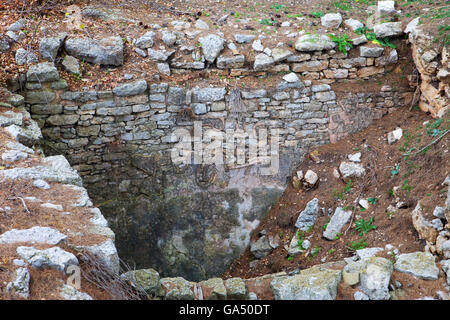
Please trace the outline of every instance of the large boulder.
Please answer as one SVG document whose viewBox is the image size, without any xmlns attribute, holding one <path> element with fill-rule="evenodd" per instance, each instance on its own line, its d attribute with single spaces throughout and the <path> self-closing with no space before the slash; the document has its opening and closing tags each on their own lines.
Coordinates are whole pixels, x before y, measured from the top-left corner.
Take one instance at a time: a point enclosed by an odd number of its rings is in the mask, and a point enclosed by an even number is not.
<svg viewBox="0 0 450 320">
<path fill-rule="evenodd" d="M 49 61 L 54 62 L 58 53 L 58 52 L 63 44 L 65 39 L 67 36 L 66 32 L 53 37 L 47 37 L 43 38 L 40 42 L 39 49 L 39 51 L 41 55 L 44 59 Z"/>
<path fill-rule="evenodd" d="M 52 62 L 45 62 L 30 66 L 27 72 L 27 81 L 36 82 L 47 82 L 59 80 L 59 74 L 55 66 Z"/>
<path fill-rule="evenodd" d="M 392 262 L 384 258 L 378 257 L 371 257 L 363 260 L 360 272 L 360 289 L 372 300 L 390 300 L 389 288 L 390 278 L 393 271 L 393 267 Z"/>
<path fill-rule="evenodd" d="M 121 66 L 123 63 L 123 43 L 122 38 L 115 36 L 108 37 L 101 40 L 97 40 L 89 38 L 74 38 L 68 39 L 65 43 L 65 50 L 71 55 L 79 59 L 84 59 L 84 60 L 95 64 Z"/>
<path fill-rule="evenodd" d="M 33 267 L 36 268 L 53 268 L 66 273 L 67 268 L 72 265 L 78 265 L 78 261 L 76 257 L 71 253 L 64 250 L 58 247 L 52 247 L 44 250 L 40 250 L 30 247 L 21 246 L 16 249 L 19 256 Z"/>
</svg>

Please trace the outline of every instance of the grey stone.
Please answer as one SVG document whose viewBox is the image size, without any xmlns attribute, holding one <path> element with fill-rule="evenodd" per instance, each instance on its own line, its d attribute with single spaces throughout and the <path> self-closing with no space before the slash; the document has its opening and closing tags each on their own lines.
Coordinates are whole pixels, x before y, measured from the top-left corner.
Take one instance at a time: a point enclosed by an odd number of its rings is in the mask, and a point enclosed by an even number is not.
<svg viewBox="0 0 450 320">
<path fill-rule="evenodd" d="M 327 28 L 337 28 L 341 25 L 342 21 L 342 17 L 340 13 L 327 13 L 321 17 L 321 25 Z"/>
<path fill-rule="evenodd" d="M 445 208 L 443 207 L 436 206 L 433 212 L 433 216 L 434 216 L 440 219 L 444 219 L 445 217 Z"/>
<path fill-rule="evenodd" d="M 22 18 L 8 26 L 7 31 L 18 32 L 26 27 L 26 23 L 27 23 L 26 19 L 24 19 Z"/>
<path fill-rule="evenodd" d="M 384 51 L 384 48 L 382 47 L 370 47 L 360 46 L 360 56 L 365 57 L 378 57 L 382 55 Z"/>
<path fill-rule="evenodd" d="M 147 293 L 156 296 L 161 294 L 161 289 L 160 278 L 159 273 L 155 270 L 150 268 L 148 269 L 142 269 L 126 272 L 120 276 L 126 279 L 131 283 L 133 287 L 137 288 L 139 290 L 143 290 Z"/>
<path fill-rule="evenodd" d="M 56 68 L 53 63 L 49 62 L 44 62 L 34 65 L 30 66 L 27 72 L 27 80 L 33 82 L 47 82 L 59 80 L 59 74 Z"/>
<path fill-rule="evenodd" d="M 283 61 L 293 55 L 293 54 L 294 53 L 289 50 L 281 48 L 276 48 L 272 49 L 272 57 L 275 63 Z"/>
<path fill-rule="evenodd" d="M 274 61 L 272 57 L 270 57 L 264 53 L 259 53 L 255 58 L 253 69 L 256 71 L 259 71 L 266 70 L 273 66 L 274 65 Z"/>
<path fill-rule="evenodd" d="M 360 177 L 364 175 L 365 171 L 364 167 L 360 164 L 352 162 L 342 162 L 339 167 L 339 170 L 343 177 L 343 178 L 354 177 Z"/>
<path fill-rule="evenodd" d="M 147 50 L 148 56 L 154 61 L 164 62 L 167 61 L 167 60 L 172 53 L 173 52 L 159 51 L 150 48 L 148 49 Z"/>
<path fill-rule="evenodd" d="M 147 85 L 146 81 L 142 79 L 143 80 L 138 80 L 133 82 L 124 84 L 114 88 L 113 91 L 114 95 L 122 97 L 123 96 L 131 96 L 140 94 L 146 91 L 147 87 Z"/>
<path fill-rule="evenodd" d="M 211 34 L 204 37 L 199 38 L 199 43 L 201 44 L 202 48 L 202 52 L 208 62 L 213 63 L 220 53 L 224 48 L 224 39 L 218 36 L 218 35 Z"/>
<path fill-rule="evenodd" d="M 393 267 L 392 263 L 388 260 L 384 258 L 376 257 L 370 257 L 362 261 L 362 266 L 360 274 L 360 289 L 372 300 L 389 300 L 390 296 L 388 287 L 390 282 L 390 278 L 393 271 Z"/>
<path fill-rule="evenodd" d="M 312 51 L 329 50 L 334 48 L 335 47 L 335 43 L 331 41 L 331 39 L 326 35 L 311 35 L 307 34 L 300 37 L 298 39 L 295 45 L 296 50 L 299 51 Z"/>
<path fill-rule="evenodd" d="M 73 287 L 69 285 L 65 284 L 63 284 L 59 292 L 61 297 L 65 300 L 93 300 L 91 296 L 85 293 L 79 291 Z"/>
<path fill-rule="evenodd" d="M 32 146 L 38 142 L 42 138 L 42 134 L 40 129 L 35 121 L 30 121 L 26 127 L 20 127 L 14 124 L 9 126 L 5 128 L 5 131 L 17 141 L 27 146 Z"/>
<path fill-rule="evenodd" d="M 52 228 L 36 226 L 28 229 L 13 229 L 4 233 L 0 237 L 0 244 L 7 244 L 24 242 L 39 243 L 54 245 L 58 244 L 66 240 L 68 237 L 57 230 Z"/>
<path fill-rule="evenodd" d="M 76 257 L 71 253 L 65 251 L 58 247 L 54 247 L 43 250 L 39 250 L 32 247 L 19 246 L 16 251 L 18 255 L 27 262 L 34 268 L 54 268 L 60 271 L 65 272 L 67 268 L 72 265 L 78 265 L 78 261 Z"/>
<path fill-rule="evenodd" d="M 377 7 L 377 11 L 381 14 L 386 14 L 395 13 L 395 1 L 378 1 Z"/>
<path fill-rule="evenodd" d="M 37 58 L 36 54 L 31 51 L 28 51 L 22 48 L 20 48 L 16 51 L 15 60 L 16 60 L 16 64 L 21 65 L 36 63 L 38 62 L 38 58 Z"/>
<path fill-rule="evenodd" d="M 207 280 L 199 282 L 199 285 L 206 287 L 210 293 L 208 297 L 206 298 L 209 300 L 226 300 L 227 298 L 227 290 L 222 279 L 220 278 L 212 278 Z"/>
<path fill-rule="evenodd" d="M 30 282 L 30 274 L 27 268 L 17 268 L 14 272 L 14 279 L 13 281 L 8 283 L 6 288 L 8 292 L 26 299 L 29 297 L 30 290 L 29 286 Z"/>
<path fill-rule="evenodd" d="M 7 111 L 0 115 L 0 127 L 5 127 L 13 125 L 21 126 L 23 122 L 23 114 L 18 112 L 11 111 Z"/>
<path fill-rule="evenodd" d="M 68 184 L 72 184 L 82 186 L 82 181 L 77 172 L 73 169 L 71 167 L 67 160 L 62 156 L 52 156 L 50 157 L 43 158 L 43 163 L 47 165 L 24 168 L 17 168 L 2 170 L 0 170 L 0 178 L 10 179 L 14 180 L 22 178 L 23 179 L 44 179 L 48 181 L 60 182 Z"/>
<path fill-rule="evenodd" d="M 242 279 L 238 277 L 236 277 L 225 280 L 225 286 L 227 290 L 227 299 L 236 299 L 241 300 L 246 298 L 247 291 L 245 283 Z"/>
<path fill-rule="evenodd" d="M 162 31 L 162 39 L 165 44 L 170 47 L 171 46 L 175 44 L 177 39 L 176 35 L 174 32 L 166 31 Z"/>
<path fill-rule="evenodd" d="M 222 55 L 217 58 L 217 60 L 216 64 L 219 69 L 236 68 L 242 68 L 245 62 L 245 57 L 242 55 L 238 55 L 230 57 L 227 57 Z"/>
<path fill-rule="evenodd" d="M 171 75 L 171 71 L 170 67 L 168 63 L 157 63 L 157 67 L 159 72 L 161 72 L 161 73 L 169 76 Z"/>
<path fill-rule="evenodd" d="M 368 296 L 362 292 L 360 291 L 356 291 L 354 294 L 354 300 L 370 300 Z"/>
<path fill-rule="evenodd" d="M 240 44 L 249 43 L 255 39 L 256 37 L 255 35 L 241 34 L 235 34 L 234 37 L 236 42 Z"/>
<path fill-rule="evenodd" d="M 353 31 L 354 31 L 359 28 L 361 28 L 365 25 L 358 20 L 351 18 L 350 19 L 346 19 L 344 22 L 344 25 Z"/>
<path fill-rule="evenodd" d="M 375 247 L 371 248 L 367 248 L 356 250 L 356 256 L 360 259 L 362 260 L 376 255 L 378 253 L 382 251 L 383 251 L 383 249 L 378 247 Z"/>
<path fill-rule="evenodd" d="M 198 19 L 195 24 L 195 28 L 204 30 L 208 30 L 209 28 L 208 24 L 202 20 L 200 19 Z"/>
<path fill-rule="evenodd" d="M 86 246 L 76 247 L 77 248 L 84 249 L 91 254 L 97 257 L 102 265 L 109 270 L 117 274 L 120 269 L 120 264 L 118 255 L 117 250 L 115 246 L 113 241 L 111 240 L 107 240 L 100 244 L 90 246 Z"/>
<path fill-rule="evenodd" d="M 6 162 L 13 162 L 21 160 L 26 159 L 28 158 L 28 154 L 24 152 L 16 150 L 9 150 L 3 153 L 2 154 L 1 159 Z"/>
<path fill-rule="evenodd" d="M 87 38 L 72 38 L 65 41 L 65 48 L 68 54 L 80 59 L 84 59 L 84 60 L 95 64 L 121 66 L 123 63 L 123 39 L 117 36 L 112 36 L 98 40 Z"/>
<path fill-rule="evenodd" d="M 140 48 L 143 49 L 145 49 L 149 48 L 153 46 L 155 33 L 152 31 L 148 31 L 142 36 L 136 40 L 135 45 Z"/>
<path fill-rule="evenodd" d="M 67 36 L 66 32 L 61 34 L 55 37 L 46 37 L 41 40 L 39 46 L 39 51 L 41 55 L 44 59 L 49 61 L 54 62 L 57 56 L 58 52 L 63 44 L 65 39 Z"/>
<path fill-rule="evenodd" d="M 378 24 L 373 27 L 375 28 L 373 28 L 377 38 L 381 38 L 400 35 L 403 33 L 402 27 L 402 23 L 400 22 L 388 22 L 386 23 Z"/>
<path fill-rule="evenodd" d="M 204 88 L 200 89 L 194 89 L 193 92 L 194 98 L 195 96 L 195 101 L 202 102 L 211 102 L 220 101 L 224 99 L 226 92 L 226 88 Z"/>
<path fill-rule="evenodd" d="M 69 72 L 75 74 L 80 74 L 80 66 L 78 61 L 76 58 L 69 55 L 66 55 L 62 63 L 63 67 Z"/>
<path fill-rule="evenodd" d="M 194 300 L 194 294 L 190 287 L 194 286 L 188 281 L 180 277 L 174 278 L 162 278 L 160 281 L 165 293 L 165 298 L 168 300 Z"/>
<path fill-rule="evenodd" d="M 272 250 L 272 246 L 271 248 L 268 238 L 265 236 L 261 236 L 257 241 L 252 243 L 250 247 L 250 251 L 255 257 L 259 259 L 263 258 L 269 254 Z"/>
<path fill-rule="evenodd" d="M 337 293 L 337 287 L 341 280 L 341 271 L 337 270 L 331 270 L 316 266 L 305 270 L 301 270 L 299 275 L 275 277 L 270 283 L 274 296 L 274 300 L 335 300 Z"/>
<path fill-rule="evenodd" d="M 45 190 L 50 189 L 50 185 L 44 180 L 40 179 L 37 179 L 33 181 L 33 186 L 37 188 L 43 189 Z"/>
<path fill-rule="evenodd" d="M 352 215 L 352 211 L 346 211 L 341 208 L 342 207 L 337 207 L 334 213 L 323 234 L 324 237 L 329 240 L 335 240 L 336 235 L 341 231 L 345 224 L 347 224 Z"/>
<path fill-rule="evenodd" d="M 317 217 L 319 208 L 318 202 L 319 202 L 317 198 L 315 198 L 310 201 L 307 204 L 305 208 L 299 215 L 295 224 L 296 228 L 297 228 L 303 231 L 307 231 L 310 227 L 314 226 L 315 221 Z"/>
<path fill-rule="evenodd" d="M 435 262 L 435 257 L 431 253 L 427 252 L 414 252 L 412 253 L 402 254 L 398 256 L 398 258 L 394 266 L 395 270 L 401 272 L 406 273 L 425 280 L 437 280 L 439 276 L 439 270 Z"/>
<path fill-rule="evenodd" d="M 4 38 L 0 38 L 0 52 L 5 52 L 9 50 L 10 48 L 9 42 L 5 39 Z"/>
</svg>

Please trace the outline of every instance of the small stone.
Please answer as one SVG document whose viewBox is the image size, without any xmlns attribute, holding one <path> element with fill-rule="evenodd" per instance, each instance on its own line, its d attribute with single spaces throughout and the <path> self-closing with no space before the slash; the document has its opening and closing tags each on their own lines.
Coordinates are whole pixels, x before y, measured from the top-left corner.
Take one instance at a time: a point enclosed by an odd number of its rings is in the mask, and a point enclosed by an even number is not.
<svg viewBox="0 0 450 320">
<path fill-rule="evenodd" d="M 29 297 L 29 293 L 30 289 L 29 287 L 30 281 L 30 274 L 27 268 L 19 268 L 14 271 L 14 280 L 11 282 L 9 282 L 6 288 L 8 292 L 19 296 L 26 299 Z"/>
<path fill-rule="evenodd" d="M 365 170 L 363 166 L 359 164 L 352 162 L 342 162 L 339 167 L 339 170 L 343 177 L 343 178 L 354 177 L 360 177 L 364 175 L 365 174 Z"/>
<path fill-rule="evenodd" d="M 0 244 L 9 244 L 25 242 L 37 243 L 55 245 L 60 243 L 66 240 L 68 237 L 57 230 L 52 228 L 36 226 L 28 229 L 14 229 L 7 231 L 0 236 Z"/>
<path fill-rule="evenodd" d="M 283 75 L 283 80 L 285 80 L 287 82 L 291 83 L 299 81 L 299 79 L 297 75 L 295 75 L 297 74 L 292 72 L 288 74 L 284 76 Z"/>
<path fill-rule="evenodd" d="M 307 185 L 312 186 L 314 186 L 317 182 L 319 178 L 317 174 L 313 171 L 312 170 L 308 170 L 305 175 L 304 178 L 305 181 Z"/>
<path fill-rule="evenodd" d="M 258 40 L 253 41 L 252 46 L 253 50 L 254 50 L 258 52 L 262 52 L 264 50 L 264 46 L 262 44 L 260 39 L 256 39 Z"/>
<path fill-rule="evenodd" d="M 359 152 L 357 153 L 348 155 L 348 159 L 351 161 L 356 162 L 361 162 L 361 152 Z"/>
<path fill-rule="evenodd" d="M 387 137 L 388 141 L 388 144 L 392 144 L 401 139 L 402 135 L 402 131 L 403 132 L 401 128 L 397 128 L 396 130 L 389 132 Z"/>
<path fill-rule="evenodd" d="M 33 185 L 34 187 L 46 190 L 50 188 L 50 186 L 45 180 L 39 179 L 37 179 L 33 181 Z"/>
<path fill-rule="evenodd" d="M 354 299 L 357 300 L 370 300 L 368 296 L 360 291 L 356 291 L 354 294 Z"/>
<path fill-rule="evenodd" d="M 152 47 L 154 42 L 155 33 L 152 31 L 148 31 L 142 36 L 136 40 L 135 44 L 138 48 L 145 49 Z"/>
<path fill-rule="evenodd" d="M 254 66 L 254 70 L 257 71 L 267 70 L 268 69 L 274 65 L 274 61 L 273 58 L 270 57 L 264 53 L 260 53 L 255 57 Z"/>
<path fill-rule="evenodd" d="M 208 24 L 202 20 L 200 19 L 198 19 L 195 24 L 195 28 L 204 30 L 208 30 L 209 28 Z"/>
<path fill-rule="evenodd" d="M 443 207 L 436 206 L 433 212 L 433 216 L 435 216 L 437 218 L 441 219 L 445 219 L 445 208 Z"/>
<path fill-rule="evenodd" d="M 259 259 L 263 258 L 269 254 L 272 250 L 272 246 L 271 248 L 268 238 L 265 236 L 260 237 L 257 241 L 252 243 L 250 247 L 250 251 L 255 257 Z"/>
<path fill-rule="evenodd" d="M 316 197 L 308 202 L 303 211 L 301 211 L 299 215 L 295 224 L 296 228 L 297 228 L 303 231 L 307 231 L 310 227 L 314 226 L 315 221 L 317 217 L 319 208 L 319 204 L 318 206 L 319 201 Z"/>
<path fill-rule="evenodd" d="M 340 13 L 330 13 L 323 15 L 321 18 L 321 25 L 327 28 L 337 28 L 341 25 L 342 21 L 342 17 Z"/>
<path fill-rule="evenodd" d="M 338 233 L 340 233 L 341 230 L 351 217 L 352 213 L 352 211 L 346 211 L 341 208 L 342 207 L 337 207 L 335 211 L 323 234 L 324 237 L 329 240 L 336 240 L 335 238 Z"/>
<path fill-rule="evenodd" d="M 257 37 L 254 35 L 239 34 L 235 34 L 234 37 L 236 42 L 240 44 L 249 43 Z"/>
<path fill-rule="evenodd" d="M 60 296 L 65 300 L 93 300 L 91 296 L 85 293 L 81 292 L 77 290 L 73 287 L 69 285 L 63 284 L 63 285 L 60 290 Z"/>
</svg>

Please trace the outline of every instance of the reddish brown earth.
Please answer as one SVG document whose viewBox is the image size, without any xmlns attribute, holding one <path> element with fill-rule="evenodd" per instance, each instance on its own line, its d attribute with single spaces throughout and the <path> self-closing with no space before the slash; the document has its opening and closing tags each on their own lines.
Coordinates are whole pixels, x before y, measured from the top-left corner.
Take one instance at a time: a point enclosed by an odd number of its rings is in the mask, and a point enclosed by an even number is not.
<svg viewBox="0 0 450 320">
<path fill-rule="evenodd" d="M 249 278 L 282 271 L 288 272 L 298 268 L 303 269 L 324 262 L 337 261 L 354 255 L 354 251 L 351 247 L 351 241 L 360 241 L 362 237 L 355 229 L 355 221 L 364 217 L 366 221 L 373 217 L 376 229 L 368 232 L 364 237 L 368 247 L 383 247 L 388 243 L 399 249 L 400 253 L 423 251 L 426 242 L 420 239 L 412 224 L 411 213 L 419 199 L 423 205 L 425 214 L 429 220 L 435 206 L 445 204 L 446 189 L 440 185 L 449 173 L 449 139 L 448 135 L 430 147 L 426 154 L 421 153 L 404 161 L 404 155 L 412 146 L 419 150 L 436 139 L 425 132 L 429 129 L 423 123 L 429 121 L 428 127 L 436 121 L 420 111 L 401 109 L 376 121 L 367 129 L 359 133 L 351 135 L 335 144 L 321 146 L 313 152 L 316 156 L 306 158 L 297 169 L 306 172 L 309 168 L 319 175 L 320 181 L 317 187 L 311 190 L 297 190 L 290 184 L 279 201 L 270 211 L 252 235 L 252 241 L 258 240 L 260 231 L 266 230 L 267 234 L 280 238 L 280 246 L 272 251 L 268 256 L 256 262 L 253 268 L 249 265 L 255 259 L 248 248 L 231 266 L 223 277 L 238 277 Z M 301 255 L 288 259 L 287 247 L 296 232 L 295 223 L 299 214 L 305 207 L 306 203 L 315 197 L 319 198 L 319 206 L 324 209 L 310 232 L 306 232 L 304 238 L 310 240 L 312 249 L 308 250 L 306 255 Z M 366 169 L 366 175 L 362 178 L 352 179 L 351 188 L 348 193 L 343 192 L 347 182 L 333 176 L 333 170 L 343 161 L 348 161 L 347 155 L 362 152 L 361 162 Z M 337 206 L 353 210 L 352 224 L 345 226 L 339 239 L 335 241 L 329 241 L 321 237 L 325 226 L 329 219 L 328 209 L 332 214 Z M 387 143 L 386 134 L 397 127 L 403 128 L 403 137 L 392 146 Z M 355 202 L 357 198 L 372 198 L 377 198 L 376 204 L 371 206 L 363 212 Z M 397 198 L 407 204 L 407 208 L 400 209 L 394 214 L 387 213 L 386 208 L 391 204 L 395 206 Z M 439 126 L 441 132 L 450 127 L 450 119 L 447 115 Z M 400 165 L 399 173 L 391 177 L 391 171 L 395 169 L 396 163 Z M 400 186 L 393 197 L 392 189 L 396 186 Z M 314 255 L 311 251 L 318 251 Z M 313 158 L 320 161 L 318 164 Z"/>
</svg>

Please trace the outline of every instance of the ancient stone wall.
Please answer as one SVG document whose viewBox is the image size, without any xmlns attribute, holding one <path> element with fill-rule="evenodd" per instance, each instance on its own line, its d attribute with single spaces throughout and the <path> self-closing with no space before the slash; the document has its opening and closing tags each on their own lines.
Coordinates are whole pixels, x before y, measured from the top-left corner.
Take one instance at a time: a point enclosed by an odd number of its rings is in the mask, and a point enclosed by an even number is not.
<svg viewBox="0 0 450 320">
<path fill-rule="evenodd" d="M 248 73 L 263 75 L 286 69 L 295 71 L 285 75 L 274 87 L 253 89 L 228 87 L 200 87 L 193 83 L 181 87 L 145 79 L 135 80 L 119 85 L 110 91 L 69 91 L 52 63 L 41 63 L 30 67 L 27 75 L 26 92 L 27 108 L 42 129 L 48 154 L 64 154 L 81 175 L 89 191 L 110 221 L 117 235 L 117 244 L 122 257 L 134 260 L 142 267 L 153 266 L 167 275 L 178 274 L 196 280 L 218 274 L 248 246 L 250 233 L 284 190 L 287 178 L 308 150 L 315 146 L 336 141 L 346 135 L 367 127 L 372 120 L 409 103 L 412 93 L 384 86 L 376 92 L 347 93 L 338 98 L 332 88 L 333 82 L 342 82 L 346 78 L 366 79 L 384 71 L 384 66 L 397 62 L 397 51 L 360 46 L 358 57 L 352 58 L 332 50 L 298 54 L 286 53 L 271 70 L 259 71 L 244 69 Z M 209 129 L 223 136 L 224 164 L 202 162 L 197 164 L 184 166 L 173 164 L 170 151 L 179 142 L 173 131 L 184 128 L 193 135 L 196 122 L 204 137 Z M 248 153 L 260 127 L 267 130 L 267 145 L 270 152 L 271 130 L 278 129 L 279 169 L 272 175 L 261 175 L 260 169 L 269 163 L 253 164 Z M 240 161 L 228 161 L 226 156 L 228 145 L 225 138 L 227 130 L 243 134 L 246 157 Z M 230 73 L 244 71 L 227 65 Z"/>
</svg>

